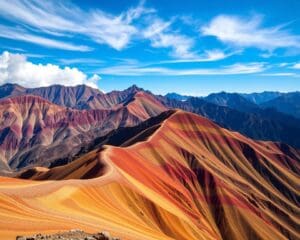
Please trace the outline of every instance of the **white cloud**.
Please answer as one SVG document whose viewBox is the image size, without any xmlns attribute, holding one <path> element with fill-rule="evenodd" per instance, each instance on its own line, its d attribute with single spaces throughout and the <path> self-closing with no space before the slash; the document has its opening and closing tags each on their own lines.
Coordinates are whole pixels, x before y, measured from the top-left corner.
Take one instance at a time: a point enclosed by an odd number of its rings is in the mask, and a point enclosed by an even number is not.
<svg viewBox="0 0 300 240">
<path fill-rule="evenodd" d="M 279 63 L 278 66 L 281 67 L 285 67 L 290 65 L 290 63 L 284 62 L 283 63 Z"/>
<path fill-rule="evenodd" d="M 300 63 L 297 63 L 295 64 L 290 68 L 296 69 L 300 69 Z"/>
<path fill-rule="evenodd" d="M 81 45 L 76 45 L 69 43 L 61 41 L 51 39 L 38 36 L 27 33 L 24 31 L 20 29 L 12 28 L 0 25 L 0 37 L 6 38 L 8 39 L 19 40 L 32 43 L 46 47 L 59 49 L 71 51 L 80 51 L 84 52 L 93 50 L 90 47 Z"/>
<path fill-rule="evenodd" d="M 300 42 L 300 37 L 296 35 L 291 34 L 287 31 L 283 29 L 283 25 L 272 27 L 262 27 L 262 20 L 263 20 L 261 16 L 256 15 L 248 19 L 245 19 L 240 17 L 227 15 L 219 15 L 212 20 L 209 24 L 201 28 L 202 35 L 214 36 L 220 40 L 220 41 L 241 47 L 255 47 L 260 49 L 269 51 L 278 48 L 288 48 L 290 47 L 299 48 Z"/>
<path fill-rule="evenodd" d="M 158 63 L 163 64 L 176 63 L 193 62 L 209 62 L 222 60 L 227 58 L 233 55 L 240 53 L 240 51 L 238 51 L 227 53 L 223 51 L 218 49 L 213 49 L 215 50 L 207 50 L 202 54 L 190 59 L 180 59 L 161 61 Z"/>
<path fill-rule="evenodd" d="M 249 63 L 247 64 L 235 64 L 218 68 L 204 68 L 182 69 L 178 69 L 159 67 L 147 67 L 136 65 L 126 65 L 114 66 L 106 68 L 99 69 L 97 72 L 101 74 L 113 75 L 118 76 L 141 76 L 150 75 L 173 76 L 189 76 L 212 75 L 228 75 L 247 74 L 263 72 L 266 68 L 265 63 Z"/>
<path fill-rule="evenodd" d="M 271 73 L 259 74 L 262 76 L 273 76 L 271 77 L 276 76 L 274 77 L 278 76 L 276 77 L 290 76 L 294 76 L 297 74 L 290 72 L 281 72 L 277 73 Z"/>
<path fill-rule="evenodd" d="M 154 10 L 145 8 L 142 1 L 137 7 L 129 9 L 129 10 L 118 15 L 114 15 L 106 13 L 98 9 L 84 10 L 69 2 L 65 1 L 48 1 L 30 0 L 26 1 L 18 0 L 13 1 L 9 0 L 0 0 L 0 15 L 11 21 L 34 28 L 45 33 L 56 36 L 65 36 L 79 34 L 87 37 L 98 43 L 106 44 L 115 49 L 120 50 L 126 47 L 129 43 L 132 37 L 138 32 L 135 26 L 131 23 L 143 14 L 153 12 Z M 41 42 L 41 40 L 33 39 L 29 36 L 24 36 L 23 41 L 30 37 L 31 41 Z M 51 44 L 48 40 L 47 45 Z"/>
<path fill-rule="evenodd" d="M 97 88 L 97 83 L 100 79 L 99 75 L 94 75 L 90 78 L 85 74 L 76 68 L 72 68 L 68 67 L 61 68 L 57 65 L 49 64 L 44 65 L 42 64 L 35 64 L 27 60 L 25 55 L 19 54 L 13 54 L 6 51 L 0 55 L 0 85 L 7 83 L 16 83 L 26 87 L 33 87 L 47 86 L 55 84 L 60 84 L 64 85 L 73 86 L 81 84 L 85 84 Z"/>
<path fill-rule="evenodd" d="M 98 59 L 90 58 L 71 58 L 69 59 L 59 59 L 59 62 L 65 65 L 79 64 L 90 65 L 88 66 L 95 65 L 99 65 L 104 63 L 104 61 Z"/>
<path fill-rule="evenodd" d="M 80 51 L 89 51 L 94 50 L 90 47 L 68 42 L 70 38 L 78 37 L 85 40 L 91 40 L 97 43 L 108 45 L 117 50 L 121 50 L 125 48 L 135 39 L 148 39 L 153 48 L 165 48 L 171 50 L 171 56 L 177 59 L 186 60 L 197 62 L 208 61 L 216 61 L 227 57 L 227 55 L 221 51 L 208 51 L 201 55 L 194 51 L 195 41 L 191 36 L 185 35 L 174 29 L 174 25 L 179 22 L 176 19 L 183 23 L 182 19 L 175 17 L 168 21 L 162 20 L 155 14 L 156 10 L 151 8 L 145 8 L 143 0 L 136 6 L 128 9 L 118 14 L 110 14 L 99 9 L 82 9 L 76 5 L 68 1 L 56 0 L 48 1 L 30 0 L 26 1 L 20 0 L 0 0 L 0 17 L 5 18 L 19 27 L 0 26 L 0 37 L 29 42 L 47 47 L 65 50 Z M 52 36 L 52 39 L 44 36 Z"/>
<path fill-rule="evenodd" d="M 194 46 L 194 40 L 189 37 L 175 32 L 170 29 L 171 21 L 166 22 L 160 19 L 156 18 L 150 20 L 154 22 L 148 26 L 143 32 L 144 38 L 149 39 L 152 47 L 157 48 L 172 48 L 172 56 L 177 58 L 184 59 L 189 59 L 198 57 L 192 50 Z"/>
</svg>

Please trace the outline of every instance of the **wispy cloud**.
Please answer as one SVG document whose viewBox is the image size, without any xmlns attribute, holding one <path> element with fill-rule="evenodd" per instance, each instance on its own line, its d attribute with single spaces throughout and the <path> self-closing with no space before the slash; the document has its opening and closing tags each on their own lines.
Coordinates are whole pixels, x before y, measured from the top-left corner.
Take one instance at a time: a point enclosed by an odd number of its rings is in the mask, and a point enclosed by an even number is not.
<svg viewBox="0 0 300 240">
<path fill-rule="evenodd" d="M 285 25 L 281 25 L 272 27 L 263 27 L 263 17 L 259 15 L 255 15 L 250 18 L 242 18 L 237 16 L 225 15 L 219 15 L 213 19 L 209 24 L 201 28 L 201 34 L 209 36 L 214 36 L 223 42 L 242 47 L 254 47 L 259 49 L 271 51 L 278 48 L 288 48 L 290 47 L 299 48 L 300 44 L 300 36 L 291 34 L 291 33 L 284 29 Z"/>
<path fill-rule="evenodd" d="M 260 74 L 260 76 L 264 76 L 277 77 L 291 76 L 295 76 L 296 74 L 297 73 L 287 72 L 279 72 L 277 73 L 266 73 Z"/>
<path fill-rule="evenodd" d="M 203 68 L 183 69 L 179 69 L 160 67 L 148 67 L 136 65 L 123 65 L 99 69 L 96 71 L 100 74 L 112 75 L 119 76 L 139 76 L 150 75 L 173 76 L 189 76 L 212 75 L 228 75 L 247 74 L 263 72 L 266 68 L 265 63 L 257 63 L 239 64 L 240 63 L 226 66 L 218 68 Z"/>
<path fill-rule="evenodd" d="M 28 87 L 37 86 L 47 86 L 59 83 L 65 85 L 72 86 L 81 84 L 85 84 L 97 88 L 97 83 L 100 79 L 99 75 L 94 75 L 90 77 L 76 68 L 66 67 L 62 68 L 57 65 L 51 64 L 35 64 L 27 60 L 26 56 L 22 54 L 13 54 L 6 51 L 0 55 L 0 85 L 7 83 L 16 83 Z"/>
<path fill-rule="evenodd" d="M 9 0 L 2 0 L 0 3 L 0 15 L 6 18 L 10 21 L 30 27 L 51 35 L 58 36 L 63 36 L 66 34 L 79 34 L 85 36 L 98 43 L 108 45 L 115 49 L 120 50 L 128 45 L 133 35 L 137 33 L 137 29 L 132 24 L 132 22 L 143 14 L 154 11 L 154 10 L 144 8 L 142 1 L 137 7 L 129 9 L 119 15 L 114 15 L 106 13 L 98 9 L 93 9 L 84 11 L 77 6 L 67 1 L 47 1 L 31 0 L 25 1 L 17 0 L 13 1 Z M 22 39 L 19 36 L 19 40 L 35 42 L 41 42 L 41 39 L 37 40 L 34 38 L 23 34 Z"/>
<path fill-rule="evenodd" d="M 288 66 L 292 63 L 285 62 L 277 64 L 277 66 L 283 68 L 281 67 L 285 67 Z"/>
<path fill-rule="evenodd" d="M 171 55 L 176 58 L 187 59 L 196 58 L 196 53 L 192 51 L 195 43 L 193 38 L 187 36 L 179 33 L 177 33 L 170 28 L 172 21 L 164 21 L 158 18 L 153 19 L 155 20 L 151 19 L 152 23 L 143 31 L 143 37 L 150 40 L 152 47 L 157 48 L 169 48 L 172 50 Z"/>
<path fill-rule="evenodd" d="M 203 53 L 205 54 L 198 55 L 193 58 L 187 59 L 179 59 L 162 61 L 158 62 L 161 64 L 178 63 L 183 63 L 202 62 L 209 62 L 222 60 L 227 58 L 233 55 L 238 54 L 242 51 L 237 51 L 229 52 L 227 53 L 223 51 L 218 49 L 213 49 L 215 50 L 207 50 Z"/>
<path fill-rule="evenodd" d="M 24 55 L 28 58 L 45 58 L 50 57 L 50 55 L 40 54 L 26 53 L 21 53 Z"/>
<path fill-rule="evenodd" d="M 61 49 L 69 51 L 80 51 L 84 52 L 93 50 L 90 47 L 82 45 L 77 45 L 70 43 L 65 42 L 47 38 L 31 34 L 28 33 L 21 29 L 13 28 L 0 25 L 0 37 L 10 39 L 23 41 L 28 42 L 47 47 L 52 48 Z"/>
<path fill-rule="evenodd" d="M 20 48 L 4 45 L 0 45 L 0 48 L 6 50 L 10 50 L 20 52 L 24 53 L 22 52 L 26 52 L 27 51 L 22 48 Z"/>
<path fill-rule="evenodd" d="M 79 64 L 96 65 L 94 66 L 104 63 L 104 61 L 98 59 L 90 58 L 74 58 L 70 59 L 59 59 L 59 61 L 60 63 L 66 65 Z"/>
</svg>

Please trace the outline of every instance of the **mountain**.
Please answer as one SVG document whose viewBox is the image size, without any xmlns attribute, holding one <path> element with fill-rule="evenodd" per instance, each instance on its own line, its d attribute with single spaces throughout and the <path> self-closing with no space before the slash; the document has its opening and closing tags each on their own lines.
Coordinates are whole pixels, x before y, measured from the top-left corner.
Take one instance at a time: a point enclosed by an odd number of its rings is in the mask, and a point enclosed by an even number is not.
<svg viewBox="0 0 300 240">
<path fill-rule="evenodd" d="M 45 87 L 28 89 L 26 90 L 26 94 L 36 95 L 46 99 L 58 105 L 74 108 L 82 108 L 81 106 L 85 104 L 92 96 L 104 94 L 97 89 L 92 88 L 85 85 L 80 85 L 72 87 L 70 87 L 59 85 L 51 85 L 53 86 Z"/>
<path fill-rule="evenodd" d="M 285 94 L 280 92 L 265 91 L 264 92 L 258 93 L 240 94 L 242 96 L 252 102 L 258 105 L 259 105 L 265 102 L 269 101 Z"/>
<path fill-rule="evenodd" d="M 300 92 L 294 92 L 290 93 L 287 93 L 281 96 L 266 102 L 262 103 L 260 106 L 264 108 L 273 108 L 280 112 L 282 112 L 293 116 L 297 118 L 300 118 Z"/>
<path fill-rule="evenodd" d="M 82 108 L 87 109 L 112 109 L 118 107 L 121 103 L 121 105 L 132 100 L 135 94 L 144 92 L 145 94 L 149 96 L 150 96 L 151 94 L 152 98 L 156 98 L 156 96 L 150 92 L 138 87 L 134 85 L 122 91 L 114 91 L 104 94 L 100 95 L 100 94 L 93 96 L 87 101 L 85 105 L 82 106 Z"/>
<path fill-rule="evenodd" d="M 178 110 L 163 118 L 159 117 L 140 132 L 126 141 L 125 146 L 109 146 L 91 151 L 77 160 L 66 165 L 50 169 L 44 168 L 34 168 L 28 178 L 47 181 L 32 181 L 0 177 L 0 235 L 7 239 L 12 239 L 17 234 L 41 232 L 48 233 L 77 228 L 89 232 L 93 232 L 104 229 L 123 239 L 164 240 L 178 239 L 189 240 L 223 239 L 227 240 L 254 239 L 260 240 L 279 239 L 298 240 L 300 236 L 298 231 L 299 213 L 298 178 L 300 171 L 300 152 L 284 144 L 252 140 L 238 133 L 227 130 L 200 116 Z"/>
<path fill-rule="evenodd" d="M 0 87 L 0 98 L 4 98 L 6 97 L 19 95 L 25 92 L 26 90 L 25 88 L 16 84 L 5 84 L 1 86 Z"/>
<path fill-rule="evenodd" d="M 167 98 L 176 100 L 181 101 L 185 101 L 191 96 L 182 95 L 178 94 L 173 92 L 174 93 L 168 93 L 164 96 Z"/>
<path fill-rule="evenodd" d="M 247 112 L 252 112 L 257 111 L 259 107 L 255 104 L 254 103 L 247 100 L 247 99 L 236 93 L 231 93 L 222 92 L 218 93 L 215 93 L 211 94 L 204 98 L 202 98 L 206 101 L 220 106 L 227 107 L 238 110 L 238 111 Z"/>
<path fill-rule="evenodd" d="M 295 147 L 300 148 L 300 121 L 294 117 L 280 113 L 271 109 L 256 109 L 255 112 L 246 112 L 240 111 L 227 107 L 220 106 L 208 102 L 201 98 L 192 97 L 184 102 L 167 99 L 161 99 L 164 105 L 170 108 L 178 108 L 204 116 L 212 120 L 223 127 L 236 131 L 254 139 L 261 140 L 267 140 L 284 142 Z"/>
<path fill-rule="evenodd" d="M 131 99 L 115 108 L 111 109 L 79 110 L 67 108 L 56 105 L 40 97 L 31 95 L 22 95 L 14 97 L 6 98 L 0 101 L 0 169 L 8 171 L 15 170 L 30 166 L 49 166 L 52 162 L 60 160 L 68 161 L 80 151 L 82 145 L 88 144 L 96 138 L 105 135 L 112 130 L 120 127 L 129 126 L 134 126 L 151 117 L 159 114 L 167 109 L 163 105 L 150 95 L 144 92 L 136 92 Z"/>
<path fill-rule="evenodd" d="M 125 101 L 130 101 L 134 94 L 142 91 L 150 93 L 134 85 L 125 90 L 121 91 L 113 91 L 105 94 L 97 89 L 92 88 L 85 85 L 80 85 L 72 87 L 68 86 L 58 85 L 54 85 L 46 87 L 36 88 L 24 88 L 16 84 L 6 84 L 0 87 L 0 98 L 4 98 L 22 95 L 32 95 L 39 96 L 53 103 L 61 106 L 79 109 L 105 109 L 118 108 L 117 104 L 121 104 Z"/>
<path fill-rule="evenodd" d="M 0 87 L 0 98 L 10 97 L 14 96 L 23 95 L 34 95 L 39 96 L 55 104 L 67 107 L 77 108 L 81 108 L 81 105 L 85 103 L 93 96 L 104 94 L 97 89 L 96 89 L 83 85 L 74 86 L 52 85 L 47 87 L 33 88 L 24 88 L 16 84 L 5 84 Z"/>
</svg>

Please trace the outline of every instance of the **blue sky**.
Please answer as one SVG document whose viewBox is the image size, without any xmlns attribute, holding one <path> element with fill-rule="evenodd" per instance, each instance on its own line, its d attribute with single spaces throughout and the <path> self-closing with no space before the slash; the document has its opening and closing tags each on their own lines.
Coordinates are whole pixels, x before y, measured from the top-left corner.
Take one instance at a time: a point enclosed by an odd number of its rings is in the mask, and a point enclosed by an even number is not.
<svg viewBox="0 0 300 240">
<path fill-rule="evenodd" d="M 275 0 L 271 1 L 251 0 L 238 1 L 234 0 L 197 0 L 173 1 L 161 0 L 135 1 L 121 0 L 99 1 L 76 1 L 0 0 L 0 83 L 13 82 L 29 87 L 42 86 L 58 83 L 67 85 L 86 84 L 108 91 L 115 89 L 123 89 L 134 84 L 160 94 L 175 92 L 191 95 L 206 95 L 212 92 L 226 91 L 231 92 L 258 92 L 266 90 L 285 91 L 300 90 L 300 18 L 299 14 L 300 4 L 299 0 Z"/>
</svg>

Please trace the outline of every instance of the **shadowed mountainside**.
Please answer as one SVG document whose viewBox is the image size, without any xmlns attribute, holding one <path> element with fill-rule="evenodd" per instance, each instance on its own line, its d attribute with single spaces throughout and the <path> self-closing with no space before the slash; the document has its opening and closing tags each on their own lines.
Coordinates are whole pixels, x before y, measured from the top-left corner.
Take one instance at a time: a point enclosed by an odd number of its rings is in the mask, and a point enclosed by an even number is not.
<svg viewBox="0 0 300 240">
<path fill-rule="evenodd" d="M 0 178 L 0 235 L 9 237 L 22 232 L 52 232 L 76 227 L 92 233 L 99 225 L 124 239 L 182 239 L 191 240 L 224 239 L 228 240 L 253 239 L 299 239 L 299 193 L 298 184 L 300 169 L 300 152 L 286 145 L 270 142 L 254 141 L 238 133 L 221 128 L 207 119 L 188 112 L 178 111 L 165 118 L 157 119 L 152 126 L 159 124 L 157 129 L 144 137 L 145 131 L 152 128 L 151 124 L 131 139 L 141 139 L 122 147 L 110 146 L 90 152 L 70 164 L 50 169 L 35 169 L 29 178 L 47 181 L 33 181 L 8 178 Z M 59 181 L 48 181 L 52 179 L 62 179 Z M 23 212 L 20 216 L 19 208 Z"/>
<path fill-rule="evenodd" d="M 219 92 L 221 93 L 217 93 L 211 94 L 204 98 L 202 99 L 204 100 L 211 103 L 215 104 L 219 106 L 227 107 L 243 112 L 254 112 L 258 110 L 259 110 L 259 106 L 252 102 L 248 100 L 239 94 L 237 93 L 233 93 Z"/>
<path fill-rule="evenodd" d="M 265 102 L 269 101 L 285 94 L 280 92 L 264 91 L 264 92 L 256 93 L 251 93 L 239 94 L 242 96 L 252 102 L 258 105 L 259 105 Z"/>
<path fill-rule="evenodd" d="M 297 118 L 300 118 L 300 92 L 293 92 L 291 93 L 287 93 L 283 95 L 269 101 L 265 102 L 261 104 L 261 107 L 266 108 L 273 108 L 277 110 L 278 111 L 291 115 Z"/>
</svg>

